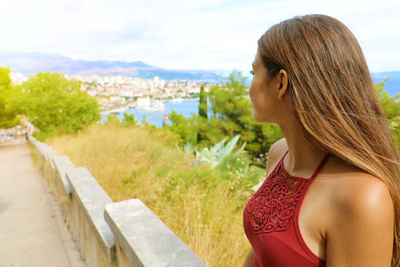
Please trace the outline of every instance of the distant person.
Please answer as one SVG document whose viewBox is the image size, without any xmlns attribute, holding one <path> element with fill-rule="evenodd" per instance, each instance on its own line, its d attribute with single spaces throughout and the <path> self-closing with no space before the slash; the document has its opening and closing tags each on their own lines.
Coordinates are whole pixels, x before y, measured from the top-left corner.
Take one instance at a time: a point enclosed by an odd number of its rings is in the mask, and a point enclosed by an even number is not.
<svg viewBox="0 0 400 267">
<path fill-rule="evenodd" d="M 357 40 L 347 27 L 336 19 L 323 15 L 308 15 L 285 20 L 269 29 L 258 39 L 258 47 L 253 63 L 253 79 L 249 89 L 254 119 L 259 122 L 277 123 L 286 137 L 275 143 L 269 151 L 266 172 L 266 180 L 245 206 L 243 219 L 245 232 L 252 246 L 243 266 L 293 267 L 379 267 L 400 266 L 400 178 L 399 155 L 394 143 L 388 121 L 379 103 L 367 64 Z"/>
<path fill-rule="evenodd" d="M 29 133 L 25 132 L 25 139 L 28 143 L 29 139 L 28 134 Z"/>
</svg>

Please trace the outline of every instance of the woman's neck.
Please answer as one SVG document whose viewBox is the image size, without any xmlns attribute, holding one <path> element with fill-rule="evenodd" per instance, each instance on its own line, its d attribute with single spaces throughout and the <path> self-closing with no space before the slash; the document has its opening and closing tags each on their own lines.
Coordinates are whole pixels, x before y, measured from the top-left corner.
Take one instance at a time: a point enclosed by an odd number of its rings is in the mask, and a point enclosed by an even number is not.
<svg viewBox="0 0 400 267">
<path fill-rule="evenodd" d="M 302 132 L 301 126 L 297 123 L 293 123 L 289 127 L 285 127 L 281 126 L 281 129 L 286 139 L 287 144 L 289 152 L 286 156 L 284 160 L 284 165 L 286 170 L 292 175 L 302 177 L 307 177 L 311 176 L 314 171 L 317 167 L 326 153 L 316 147 L 306 140 Z"/>
</svg>

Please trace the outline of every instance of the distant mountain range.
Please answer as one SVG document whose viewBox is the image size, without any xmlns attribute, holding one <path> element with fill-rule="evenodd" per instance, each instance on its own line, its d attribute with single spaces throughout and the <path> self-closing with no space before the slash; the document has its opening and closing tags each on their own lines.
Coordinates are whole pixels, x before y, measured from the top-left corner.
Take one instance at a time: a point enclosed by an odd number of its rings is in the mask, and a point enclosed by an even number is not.
<svg viewBox="0 0 400 267">
<path fill-rule="evenodd" d="M 74 60 L 66 56 L 41 53 L 20 53 L 0 52 L 0 66 L 9 66 L 12 72 L 19 72 L 26 75 L 30 75 L 39 72 L 57 72 L 72 76 L 73 75 L 83 75 L 87 76 L 92 75 L 110 76 L 115 75 L 137 77 L 145 79 L 149 79 L 157 76 L 165 80 L 186 80 L 206 82 L 218 82 L 222 79 L 226 79 L 222 71 L 186 70 L 171 70 L 149 65 L 141 61 L 128 62 L 100 60 L 93 61 L 81 60 Z"/>
</svg>

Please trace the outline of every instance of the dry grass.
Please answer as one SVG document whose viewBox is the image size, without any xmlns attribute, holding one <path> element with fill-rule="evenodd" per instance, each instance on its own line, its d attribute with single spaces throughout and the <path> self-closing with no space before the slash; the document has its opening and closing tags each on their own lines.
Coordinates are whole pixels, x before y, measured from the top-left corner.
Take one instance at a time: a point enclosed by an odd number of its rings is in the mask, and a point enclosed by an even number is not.
<svg viewBox="0 0 400 267">
<path fill-rule="evenodd" d="M 138 127 L 128 127 L 114 121 L 105 126 L 99 125 L 93 125 L 81 133 L 74 136 L 62 136 L 51 139 L 47 142 L 61 154 L 67 154 L 75 166 L 84 166 L 89 170 L 114 201 L 120 201 L 138 197 L 209 266 L 241 266 L 250 247 L 243 230 L 242 221 L 242 211 L 251 194 L 243 188 L 249 188 L 249 184 L 242 186 L 236 181 L 222 179 L 221 170 L 216 169 L 210 170 L 207 166 L 193 167 L 194 157 L 183 152 L 176 151 L 173 147 L 178 141 L 176 136 L 164 130 Z"/>
</svg>

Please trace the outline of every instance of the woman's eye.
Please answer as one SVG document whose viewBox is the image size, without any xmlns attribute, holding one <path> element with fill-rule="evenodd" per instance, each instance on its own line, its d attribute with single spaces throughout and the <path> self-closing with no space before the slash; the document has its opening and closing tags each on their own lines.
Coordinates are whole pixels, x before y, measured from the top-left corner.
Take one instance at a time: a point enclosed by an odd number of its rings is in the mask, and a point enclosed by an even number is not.
<svg viewBox="0 0 400 267">
<path fill-rule="evenodd" d="M 253 72 L 251 69 L 250 74 L 254 76 L 254 70 Z"/>
</svg>

